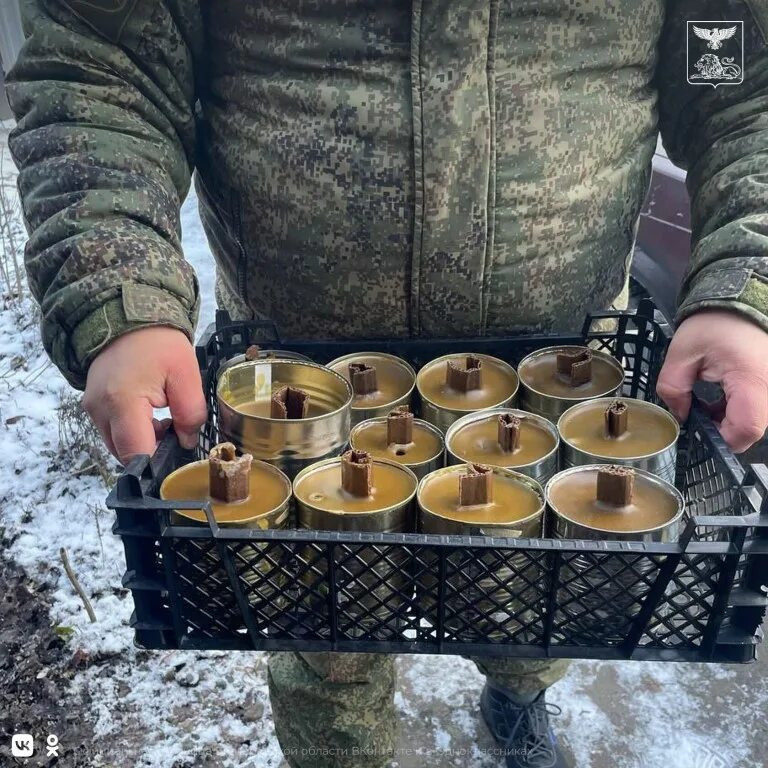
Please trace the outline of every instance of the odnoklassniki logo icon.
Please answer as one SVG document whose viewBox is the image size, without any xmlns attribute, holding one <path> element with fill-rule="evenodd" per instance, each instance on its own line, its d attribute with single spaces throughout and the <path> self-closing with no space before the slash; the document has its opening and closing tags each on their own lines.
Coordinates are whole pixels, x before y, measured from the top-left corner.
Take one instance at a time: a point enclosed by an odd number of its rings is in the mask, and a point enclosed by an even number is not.
<svg viewBox="0 0 768 768">
<path fill-rule="evenodd" d="M 710 85 L 715 88 L 719 85 L 728 84 L 735 85 L 743 82 L 743 21 L 687 21 L 687 82 L 692 85 Z"/>
</svg>

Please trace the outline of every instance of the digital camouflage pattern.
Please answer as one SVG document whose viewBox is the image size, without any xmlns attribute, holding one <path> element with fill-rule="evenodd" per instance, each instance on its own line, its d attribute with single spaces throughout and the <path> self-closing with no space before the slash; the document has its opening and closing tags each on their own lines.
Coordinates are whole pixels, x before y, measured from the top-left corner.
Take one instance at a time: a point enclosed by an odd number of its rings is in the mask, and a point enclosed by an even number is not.
<svg viewBox="0 0 768 768">
<path fill-rule="evenodd" d="M 351 654 L 278 652 L 269 655 L 268 682 L 276 733 L 287 762 L 294 768 L 379 768 L 390 764 L 395 745 L 396 715 L 394 700 L 396 677 L 394 657 L 380 654 Z M 498 685 L 523 695 L 536 693 L 558 681 L 567 671 L 569 660 L 560 659 L 473 658 L 479 669 Z"/>
<path fill-rule="evenodd" d="M 361 0 L 328 0 L 322 3 L 221 0 L 22 0 L 29 39 L 9 80 L 9 95 L 20 122 L 11 139 L 30 237 L 26 260 L 32 288 L 42 305 L 44 344 L 73 385 L 83 386 L 89 363 L 105 344 L 130 329 L 162 323 L 193 333 L 199 290 L 179 246 L 179 206 L 196 167 L 203 219 L 218 265 L 217 296 L 237 317 L 272 316 L 285 336 L 353 336 L 466 335 L 575 329 L 586 312 L 608 306 L 623 287 L 658 128 L 673 159 L 689 169 L 695 247 L 678 319 L 707 307 L 731 309 L 768 328 L 768 192 L 762 176 L 768 140 L 768 0 L 399 0 L 384 4 Z M 739 86 L 691 86 L 686 83 L 686 19 L 744 19 L 746 45 L 745 78 Z"/>
</svg>

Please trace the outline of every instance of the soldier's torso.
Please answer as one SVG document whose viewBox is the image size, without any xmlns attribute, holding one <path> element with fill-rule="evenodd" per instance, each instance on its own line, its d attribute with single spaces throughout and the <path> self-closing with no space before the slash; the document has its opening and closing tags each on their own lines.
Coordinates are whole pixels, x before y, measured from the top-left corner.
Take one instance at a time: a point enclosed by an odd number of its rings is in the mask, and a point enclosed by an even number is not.
<svg viewBox="0 0 768 768">
<path fill-rule="evenodd" d="M 330 0 L 321 3 L 221 0 L 209 4 L 202 116 L 201 195 L 204 219 L 217 257 L 226 301 L 275 319 L 286 336 L 377 336 L 498 334 L 523 329 L 578 328 L 586 311 L 607 306 L 622 288 L 656 138 L 655 94 L 650 84 L 664 11 L 663 0 L 437 0 L 387 2 Z"/>
</svg>

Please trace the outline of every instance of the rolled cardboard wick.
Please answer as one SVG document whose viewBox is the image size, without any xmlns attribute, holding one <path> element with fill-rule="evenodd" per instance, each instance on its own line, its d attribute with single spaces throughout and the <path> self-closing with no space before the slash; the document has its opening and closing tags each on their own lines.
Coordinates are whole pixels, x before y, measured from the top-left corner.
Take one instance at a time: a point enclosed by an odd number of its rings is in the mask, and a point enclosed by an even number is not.
<svg viewBox="0 0 768 768">
<path fill-rule="evenodd" d="M 289 386 L 284 386 L 274 392 L 271 401 L 271 408 L 270 417 L 276 419 L 299 419 L 304 418 L 308 415 L 309 403 L 309 394 L 300 389 Z"/>
<path fill-rule="evenodd" d="M 575 387 L 591 381 L 592 377 L 592 351 L 586 348 L 582 348 L 574 352 L 559 352 L 557 355 L 557 373 L 567 378 L 571 386 Z"/>
<path fill-rule="evenodd" d="M 597 479 L 596 497 L 599 502 L 616 507 L 626 506 L 632 504 L 635 479 L 635 471 L 629 467 L 611 465 L 598 470 Z"/>
<path fill-rule="evenodd" d="M 493 470 L 487 466 L 475 464 L 467 464 L 466 473 L 459 475 L 459 505 L 463 507 L 489 504 L 493 502 Z"/>
<path fill-rule="evenodd" d="M 365 363 L 349 363 L 349 371 L 350 381 L 355 395 L 366 395 L 378 391 L 376 368 Z"/>
<path fill-rule="evenodd" d="M 521 422 L 520 418 L 512 414 L 502 414 L 498 416 L 498 443 L 502 451 L 509 452 L 513 452 L 519 447 Z"/>
<path fill-rule="evenodd" d="M 413 442 L 413 429 L 414 417 L 407 405 L 403 405 L 397 407 L 388 414 L 387 419 L 387 445 L 407 445 Z"/>
<path fill-rule="evenodd" d="M 465 392 L 482 388 L 482 363 L 480 359 L 473 355 L 467 355 L 465 363 L 465 367 L 461 368 L 454 360 L 449 359 L 446 364 L 446 383 L 448 387 L 456 391 Z"/>
<path fill-rule="evenodd" d="M 606 432 L 609 437 L 617 438 L 625 434 L 628 428 L 628 417 L 629 411 L 626 403 L 620 400 L 615 400 L 609 405 L 604 414 Z"/>
<path fill-rule="evenodd" d="M 341 456 L 342 489 L 353 496 L 362 497 L 367 497 L 371 495 L 373 487 L 373 462 L 370 454 L 364 451 L 349 450 Z"/>
<path fill-rule="evenodd" d="M 249 486 L 251 465 L 253 458 L 250 454 L 236 455 L 235 445 L 227 442 L 216 445 L 209 451 L 209 495 L 215 500 L 227 503 L 237 502 L 248 498 L 250 490 Z"/>
<path fill-rule="evenodd" d="M 246 349 L 244 357 L 246 361 L 252 361 L 256 359 L 260 356 L 261 351 L 259 345 L 251 345 Z"/>
</svg>

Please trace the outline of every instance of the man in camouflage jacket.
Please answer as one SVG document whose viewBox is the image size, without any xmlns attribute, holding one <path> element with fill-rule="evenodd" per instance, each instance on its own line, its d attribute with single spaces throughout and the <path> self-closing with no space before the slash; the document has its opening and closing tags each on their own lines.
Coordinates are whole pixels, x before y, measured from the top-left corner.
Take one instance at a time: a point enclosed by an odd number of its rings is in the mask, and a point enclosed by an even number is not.
<svg viewBox="0 0 768 768">
<path fill-rule="evenodd" d="M 674 161 L 688 169 L 694 248 L 676 319 L 679 326 L 658 387 L 677 416 L 686 417 L 695 378 L 722 382 L 727 401 L 721 434 L 738 451 L 760 438 L 768 421 L 768 196 L 764 170 L 768 149 L 768 0 L 324 0 L 22 0 L 29 37 L 7 87 L 19 122 L 11 140 L 30 237 L 26 257 L 30 285 L 41 306 L 45 348 L 73 386 L 86 389 L 86 404 L 113 452 L 123 459 L 153 450 L 160 426 L 152 422 L 152 408 L 169 404 L 181 441 L 191 444 L 206 411 L 191 344 L 198 306 L 198 285 L 180 249 L 179 209 L 195 168 L 202 218 L 218 264 L 218 301 L 236 317 L 271 317 L 287 337 L 471 336 L 578 329 L 586 312 L 620 302 L 658 131 Z M 285 653 L 272 656 L 269 675 L 277 734 L 292 765 L 384 765 L 392 748 L 394 671 L 391 657 Z M 686 82 L 686 20 L 743 20 L 745 61 L 743 83 L 712 88 Z M 564 673 L 564 661 L 497 661 L 477 660 L 491 681 L 492 702 L 531 725 L 543 708 L 540 691 Z M 554 765 L 552 744 L 514 755 L 518 740 L 495 730 L 511 751 L 507 765 Z"/>
</svg>

